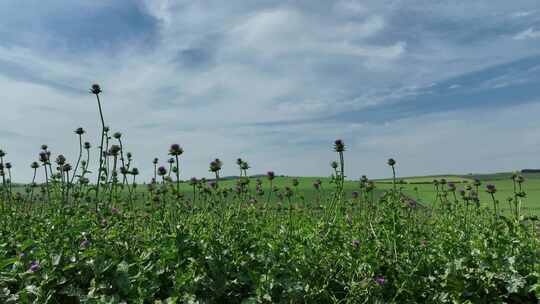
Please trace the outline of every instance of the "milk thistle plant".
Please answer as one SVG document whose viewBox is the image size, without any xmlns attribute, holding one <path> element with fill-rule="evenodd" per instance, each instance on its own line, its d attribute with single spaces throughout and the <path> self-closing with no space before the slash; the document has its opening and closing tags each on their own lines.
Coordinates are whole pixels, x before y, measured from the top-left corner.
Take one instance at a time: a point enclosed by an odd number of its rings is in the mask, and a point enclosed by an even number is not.
<svg viewBox="0 0 540 304">
<path fill-rule="evenodd" d="M 328 169 L 330 178 L 292 178 L 269 171 L 266 176 L 248 177 L 249 164 L 244 159 L 235 159 L 239 177 L 221 177 L 226 165 L 219 159 L 211 160 L 209 168 L 215 179 L 195 178 L 182 182 L 179 160 L 185 150 L 176 143 L 168 147 L 168 158 L 164 164 L 148 158 L 148 181 L 139 180 L 141 173 L 134 165 L 132 153 L 124 151 L 125 136 L 119 132 L 111 133 L 103 118 L 100 87 L 95 84 L 91 90 L 98 102 L 101 125 L 99 156 L 92 164 L 90 142 L 84 142 L 85 129 L 75 128 L 79 149 L 72 162 L 60 151 L 53 153 L 43 144 L 37 160 L 30 163 L 32 182 L 25 187 L 14 182 L 20 168 L 0 150 L 0 171 L 2 178 L 0 201 L 0 303 L 316 303 L 537 303 L 540 296 L 540 244 L 537 218 L 525 213 L 531 210 L 520 207 L 526 200 L 524 175 L 517 172 L 507 181 L 497 181 L 497 187 L 486 182 L 484 196 L 480 180 L 469 183 L 441 178 L 435 181 L 431 192 L 426 187 L 399 182 L 396 177 L 397 163 L 393 158 L 386 163 L 391 168 L 392 182 L 371 180 L 365 175 L 358 181 L 345 180 L 344 140 L 333 141 L 333 150 L 338 156 Z M 504 194 L 508 193 L 508 210 L 498 204 L 497 197 Z M 361 176 L 347 165 L 349 176 Z M 485 205 L 484 197 L 491 198 L 493 207 Z M 137 188 L 137 182 L 145 183 L 147 187 Z M 425 192 L 437 194 L 434 198 L 426 196 Z M 469 203 L 477 205 L 469 211 Z"/>
</svg>

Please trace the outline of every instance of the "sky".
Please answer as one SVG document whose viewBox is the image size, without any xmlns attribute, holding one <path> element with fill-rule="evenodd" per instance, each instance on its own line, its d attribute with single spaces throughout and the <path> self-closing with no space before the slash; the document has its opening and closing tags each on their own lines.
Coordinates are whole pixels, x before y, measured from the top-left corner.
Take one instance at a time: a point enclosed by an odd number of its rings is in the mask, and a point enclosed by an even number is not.
<svg viewBox="0 0 540 304">
<path fill-rule="evenodd" d="M 106 124 L 123 135 L 124 147 L 133 153 L 136 165 L 147 179 L 152 173 L 152 158 L 157 157 L 166 164 L 168 147 L 176 142 L 186 150 L 181 158 L 181 177 L 209 176 L 208 163 L 216 157 L 224 161 L 223 175 L 237 175 L 236 158 L 248 160 L 253 175 L 272 170 L 279 174 L 302 176 L 330 176 L 330 162 L 337 157 L 331 149 L 334 139 L 343 139 L 347 147 L 345 155 L 347 177 L 356 178 L 364 174 L 374 178 L 390 176 L 386 160 L 395 157 L 399 176 L 436 174 L 509 171 L 540 166 L 540 9 L 536 0 L 435 1 L 431 0 L 342 0 L 252 1 L 112 0 L 90 1 L 64 0 L 4 0 L 0 2 L 0 145 L 13 165 L 13 181 L 27 181 L 33 176 L 29 164 L 37 158 L 41 144 L 48 144 L 53 155 L 63 154 L 74 164 L 78 151 L 77 126 L 88 130 L 83 139 L 92 143 L 96 153 L 101 125 L 95 97 L 87 91 L 93 83 L 99 83 Z M 95 152 L 91 164 L 97 165 Z"/>
</svg>

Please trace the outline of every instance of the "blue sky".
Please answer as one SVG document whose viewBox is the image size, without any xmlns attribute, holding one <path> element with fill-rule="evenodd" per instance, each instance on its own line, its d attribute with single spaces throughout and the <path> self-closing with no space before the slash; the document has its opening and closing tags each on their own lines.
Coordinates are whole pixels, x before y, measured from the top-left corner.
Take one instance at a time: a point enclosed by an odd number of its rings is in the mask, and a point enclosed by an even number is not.
<svg viewBox="0 0 540 304">
<path fill-rule="evenodd" d="M 0 3 L 0 85 L 3 109 L 0 124 L 0 148 L 6 150 L 15 168 L 15 180 L 27 180 L 32 175 L 28 165 L 36 158 L 41 143 L 47 143 L 55 154 L 61 152 L 72 160 L 76 157 L 77 143 L 73 130 L 80 125 L 89 131 L 85 139 L 97 146 L 99 121 L 95 100 L 86 90 L 95 81 L 103 86 L 103 102 L 107 124 L 124 134 L 127 149 L 134 153 L 137 166 L 149 177 L 152 159 L 157 156 L 165 162 L 168 145 L 179 142 L 184 148 L 183 177 L 208 175 L 207 165 L 215 156 L 224 160 L 224 175 L 236 174 L 235 159 L 241 157 L 249 161 L 255 174 L 273 170 L 279 174 L 324 176 L 330 173 L 328 164 L 335 156 L 331 150 L 333 139 L 342 138 L 348 146 L 346 157 L 350 178 L 362 175 L 381 177 L 389 174 L 384 161 L 389 157 L 397 158 L 399 175 L 505 171 L 540 166 L 540 12 L 537 1 L 431 1 L 423 0 L 363 1 L 347 0 L 325 1 L 180 1 L 152 0 L 76 1 L 72 0 L 26 1 L 5 0 Z"/>
</svg>

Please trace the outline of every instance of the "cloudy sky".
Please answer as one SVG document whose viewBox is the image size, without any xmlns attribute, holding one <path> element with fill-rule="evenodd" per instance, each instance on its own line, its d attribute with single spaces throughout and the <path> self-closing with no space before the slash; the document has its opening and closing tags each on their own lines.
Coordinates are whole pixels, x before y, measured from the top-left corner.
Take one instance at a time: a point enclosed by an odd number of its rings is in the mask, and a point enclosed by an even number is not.
<svg viewBox="0 0 540 304">
<path fill-rule="evenodd" d="M 88 132 L 85 139 L 98 146 L 99 120 L 95 98 L 87 90 L 93 82 L 101 84 L 106 123 L 115 131 L 123 132 L 125 145 L 135 156 L 136 165 L 149 177 L 153 157 L 166 161 L 168 145 L 179 142 L 185 150 L 182 160 L 183 177 L 208 175 L 208 162 L 219 156 L 224 162 L 224 175 L 236 174 L 235 158 L 242 157 L 250 162 L 253 174 L 274 170 L 277 174 L 329 176 L 329 163 L 335 156 L 331 149 L 333 140 L 341 137 L 347 145 L 346 159 L 349 176 L 388 177 L 387 158 L 396 157 L 400 176 L 445 173 L 492 172 L 540 166 L 540 9 L 537 0 L 435 1 L 431 0 L 241 1 L 106 0 L 98 1 L 52 0 L 4 0 L 0 2 L 0 89 L 1 95 L 0 144 L 15 168 L 14 180 L 28 180 L 32 173 L 28 165 L 36 158 L 41 144 L 46 142 L 54 153 L 63 153 L 73 162 L 79 145 L 73 130 L 82 125 Z"/>
</svg>

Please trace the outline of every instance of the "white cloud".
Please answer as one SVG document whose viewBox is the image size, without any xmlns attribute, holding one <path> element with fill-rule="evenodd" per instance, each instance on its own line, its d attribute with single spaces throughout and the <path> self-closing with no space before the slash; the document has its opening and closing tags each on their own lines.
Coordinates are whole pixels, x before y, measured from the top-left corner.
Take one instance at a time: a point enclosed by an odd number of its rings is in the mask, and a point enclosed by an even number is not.
<svg viewBox="0 0 540 304">
<path fill-rule="evenodd" d="M 514 38 L 515 40 L 519 40 L 534 39 L 540 38 L 540 31 L 536 30 L 531 27 L 515 35 Z"/>
</svg>

